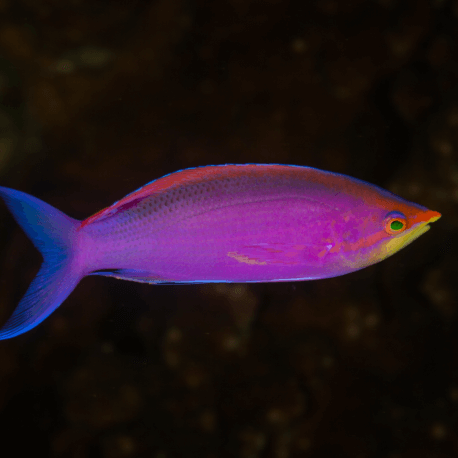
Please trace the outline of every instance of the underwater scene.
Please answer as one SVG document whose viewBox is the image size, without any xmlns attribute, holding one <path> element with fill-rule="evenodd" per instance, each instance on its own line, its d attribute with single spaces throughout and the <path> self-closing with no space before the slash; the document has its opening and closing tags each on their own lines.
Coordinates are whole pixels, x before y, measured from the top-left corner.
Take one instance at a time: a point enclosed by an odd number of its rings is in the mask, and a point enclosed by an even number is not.
<svg viewBox="0 0 458 458">
<path fill-rule="evenodd" d="M 4 457 L 99 458 L 453 458 L 458 456 L 458 159 L 458 2 L 450 0 L 223 0 L 216 2 L 197 0 L 0 0 L 0 439 Z"/>
</svg>

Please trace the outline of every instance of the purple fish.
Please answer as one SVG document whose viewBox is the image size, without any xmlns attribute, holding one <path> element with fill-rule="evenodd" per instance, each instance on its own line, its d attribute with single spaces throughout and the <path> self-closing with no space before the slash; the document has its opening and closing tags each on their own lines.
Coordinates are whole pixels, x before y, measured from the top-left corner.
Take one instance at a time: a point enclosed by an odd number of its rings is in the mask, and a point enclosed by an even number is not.
<svg viewBox="0 0 458 458">
<path fill-rule="evenodd" d="M 0 195 L 17 221 L 43 256 L 43 264 L 13 314 L 0 330 L 0 339 L 10 338 L 25 332 L 39 324 L 59 306 L 85 275 L 101 275 L 140 282 L 155 283 L 270 282 L 322 279 L 350 273 L 380 261 L 396 252 L 427 231 L 430 223 L 440 218 L 441 214 L 410 202 L 376 186 L 347 176 L 305 167 L 282 165 L 247 164 L 203 167 L 178 171 L 150 183 L 82 222 L 71 218 L 38 199 L 19 191 L 0 187 Z"/>
</svg>

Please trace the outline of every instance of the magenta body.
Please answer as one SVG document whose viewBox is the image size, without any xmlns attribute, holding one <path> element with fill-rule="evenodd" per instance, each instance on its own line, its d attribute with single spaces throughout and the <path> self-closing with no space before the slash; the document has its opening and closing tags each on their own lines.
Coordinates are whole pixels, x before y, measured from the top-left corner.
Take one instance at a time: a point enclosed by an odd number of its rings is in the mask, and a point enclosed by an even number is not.
<svg viewBox="0 0 458 458">
<path fill-rule="evenodd" d="M 156 283 L 165 282 L 262 282 L 326 278 L 344 274 L 368 265 L 355 265 L 362 255 L 361 251 L 332 249 L 345 243 L 355 243 L 371 229 L 366 222 L 376 214 L 378 220 L 386 210 L 379 205 L 381 199 L 392 202 L 407 203 L 402 199 L 373 185 L 348 177 L 305 167 L 270 165 L 229 165 L 192 169 L 170 175 L 154 182 L 152 189 L 139 190 L 140 197 L 126 198 L 114 205 L 108 212 L 81 228 L 82 253 L 86 255 L 81 260 L 88 273 L 94 270 L 114 270 L 112 274 L 104 271 L 100 274 Z M 156 186 L 166 179 L 165 187 Z"/>
</svg>

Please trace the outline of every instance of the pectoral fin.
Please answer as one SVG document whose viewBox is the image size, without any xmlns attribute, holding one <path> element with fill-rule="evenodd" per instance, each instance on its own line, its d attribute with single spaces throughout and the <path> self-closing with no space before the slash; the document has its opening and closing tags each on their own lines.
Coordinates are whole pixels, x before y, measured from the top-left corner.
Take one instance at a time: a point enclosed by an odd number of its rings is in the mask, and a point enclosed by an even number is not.
<svg viewBox="0 0 458 458">
<path fill-rule="evenodd" d="M 333 246 L 327 245 L 320 246 L 301 244 L 275 243 L 261 243 L 253 245 L 240 247 L 239 249 L 226 253 L 228 257 L 232 258 L 241 263 L 256 265 L 293 265 L 303 263 L 307 259 L 319 259 L 325 256 Z"/>
</svg>

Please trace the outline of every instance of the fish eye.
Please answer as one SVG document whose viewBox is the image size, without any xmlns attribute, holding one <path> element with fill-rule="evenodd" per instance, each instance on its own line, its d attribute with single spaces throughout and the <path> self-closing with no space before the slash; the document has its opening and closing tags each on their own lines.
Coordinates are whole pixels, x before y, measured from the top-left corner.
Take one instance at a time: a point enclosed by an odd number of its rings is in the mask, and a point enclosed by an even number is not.
<svg viewBox="0 0 458 458">
<path fill-rule="evenodd" d="M 405 215 L 399 212 L 391 212 L 385 217 L 384 224 L 384 229 L 388 234 L 393 235 L 404 231 L 407 226 L 407 221 Z"/>
</svg>

